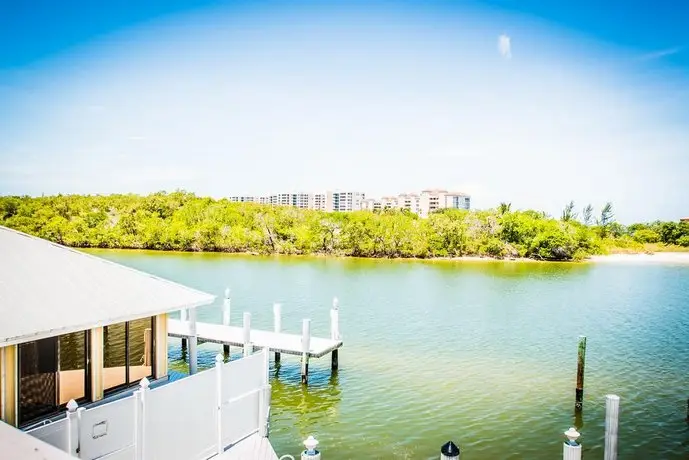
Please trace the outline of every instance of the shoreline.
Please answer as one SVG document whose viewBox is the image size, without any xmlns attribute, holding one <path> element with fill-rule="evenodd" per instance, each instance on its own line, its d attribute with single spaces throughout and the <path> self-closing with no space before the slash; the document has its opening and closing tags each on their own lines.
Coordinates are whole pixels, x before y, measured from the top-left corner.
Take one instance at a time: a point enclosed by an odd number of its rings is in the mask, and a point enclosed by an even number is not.
<svg viewBox="0 0 689 460">
<path fill-rule="evenodd" d="M 592 255 L 582 260 L 542 260 L 520 257 L 512 257 L 498 258 L 487 256 L 472 255 L 452 257 L 415 258 L 411 257 L 366 257 L 331 254 L 289 254 L 273 253 L 263 254 L 252 252 L 195 251 L 184 251 L 130 248 L 105 248 L 86 247 L 73 249 L 89 252 L 110 251 L 195 254 L 221 254 L 227 256 L 275 257 L 286 257 L 328 259 L 350 259 L 400 261 L 447 262 L 497 262 L 540 263 L 566 263 L 571 264 L 584 263 L 652 263 L 689 265 L 689 252 L 622 253 L 617 253 L 601 255 Z"/>
</svg>

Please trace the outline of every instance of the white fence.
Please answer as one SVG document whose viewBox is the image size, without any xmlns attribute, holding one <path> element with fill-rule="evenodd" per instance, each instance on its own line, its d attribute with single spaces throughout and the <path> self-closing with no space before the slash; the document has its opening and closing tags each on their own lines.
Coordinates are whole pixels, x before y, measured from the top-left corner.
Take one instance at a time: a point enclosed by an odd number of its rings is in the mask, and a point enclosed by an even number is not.
<svg viewBox="0 0 689 460">
<path fill-rule="evenodd" d="M 270 387 L 268 383 L 268 352 L 266 348 L 259 353 L 224 364 L 219 354 L 214 368 L 150 390 L 147 379 L 142 380 L 140 389 L 131 396 L 89 409 L 78 408 L 71 401 L 65 418 L 31 430 L 30 434 L 78 458 L 90 460 L 204 460 L 224 451 L 228 447 L 257 432 L 264 436 L 268 434 Z"/>
</svg>

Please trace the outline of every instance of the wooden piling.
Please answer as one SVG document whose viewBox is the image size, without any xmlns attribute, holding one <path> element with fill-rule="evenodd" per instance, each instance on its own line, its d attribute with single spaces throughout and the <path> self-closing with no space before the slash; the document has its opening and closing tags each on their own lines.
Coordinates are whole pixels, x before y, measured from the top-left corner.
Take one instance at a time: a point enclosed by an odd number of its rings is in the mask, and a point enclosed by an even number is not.
<svg viewBox="0 0 689 460">
<path fill-rule="evenodd" d="M 617 460 L 618 442 L 619 412 L 620 398 L 616 395 L 606 395 L 606 409 L 605 432 L 605 445 L 604 460 Z"/>
<path fill-rule="evenodd" d="M 332 307 L 330 312 L 331 328 L 331 340 L 340 340 L 339 323 L 339 302 L 337 297 L 333 298 Z M 331 358 L 331 370 L 336 371 L 339 366 L 339 361 L 338 350 L 336 349 L 332 351 Z"/>
<path fill-rule="evenodd" d="M 583 408 L 584 382 L 585 361 L 586 349 L 586 336 L 579 336 L 578 347 L 577 372 L 576 380 L 575 399 L 575 411 L 581 411 Z"/>
<path fill-rule="evenodd" d="M 273 303 L 274 323 L 274 333 L 281 333 L 281 303 Z M 279 364 L 281 359 L 281 353 L 275 350 L 275 365 Z"/>
<path fill-rule="evenodd" d="M 222 312 L 222 324 L 229 327 L 231 319 L 231 308 L 230 289 L 226 288 L 225 292 L 225 296 L 223 301 Z M 229 357 L 231 352 L 230 345 L 227 344 L 223 344 L 223 352 L 225 357 Z"/>
<path fill-rule="evenodd" d="M 301 380 L 302 384 L 308 384 L 309 350 L 310 352 L 310 319 L 303 319 L 302 336 L 302 348 L 301 371 Z"/>
<path fill-rule="evenodd" d="M 331 370 L 334 371 L 338 370 L 339 364 L 338 349 L 336 349 L 332 351 L 331 356 L 332 360 L 331 361 Z"/>
<path fill-rule="evenodd" d="M 686 419 L 685 419 L 688 424 L 689 422 L 689 397 L 687 400 L 687 414 Z"/>
</svg>

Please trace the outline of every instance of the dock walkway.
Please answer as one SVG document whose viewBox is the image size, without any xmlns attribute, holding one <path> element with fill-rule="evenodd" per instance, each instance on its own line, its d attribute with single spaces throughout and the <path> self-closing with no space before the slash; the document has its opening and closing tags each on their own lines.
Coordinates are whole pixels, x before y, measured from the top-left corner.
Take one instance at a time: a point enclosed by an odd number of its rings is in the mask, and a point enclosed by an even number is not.
<svg viewBox="0 0 689 460">
<path fill-rule="evenodd" d="M 278 460 L 278 457 L 268 439 L 256 433 L 236 444 L 220 455 L 211 459 L 212 460 Z"/>
</svg>

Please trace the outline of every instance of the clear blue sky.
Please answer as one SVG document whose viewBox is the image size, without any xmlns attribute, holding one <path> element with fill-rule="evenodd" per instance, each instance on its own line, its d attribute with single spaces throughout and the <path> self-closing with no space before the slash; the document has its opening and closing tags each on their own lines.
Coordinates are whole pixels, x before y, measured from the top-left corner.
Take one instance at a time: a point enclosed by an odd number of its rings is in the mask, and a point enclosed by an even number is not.
<svg viewBox="0 0 689 460">
<path fill-rule="evenodd" d="M 579 205 L 613 202 L 620 221 L 676 219 L 689 213 L 689 3 L 675 0 L 554 2 L 545 0 L 335 2 L 279 1 L 230 2 L 179 0 L 153 1 L 28 1 L 0 3 L 0 194 L 151 192 L 181 188 L 211 196 L 331 189 L 357 189 L 376 196 L 440 187 L 470 191 L 478 208 L 510 200 L 514 207 L 541 209 L 556 215 L 571 198 Z"/>
</svg>

